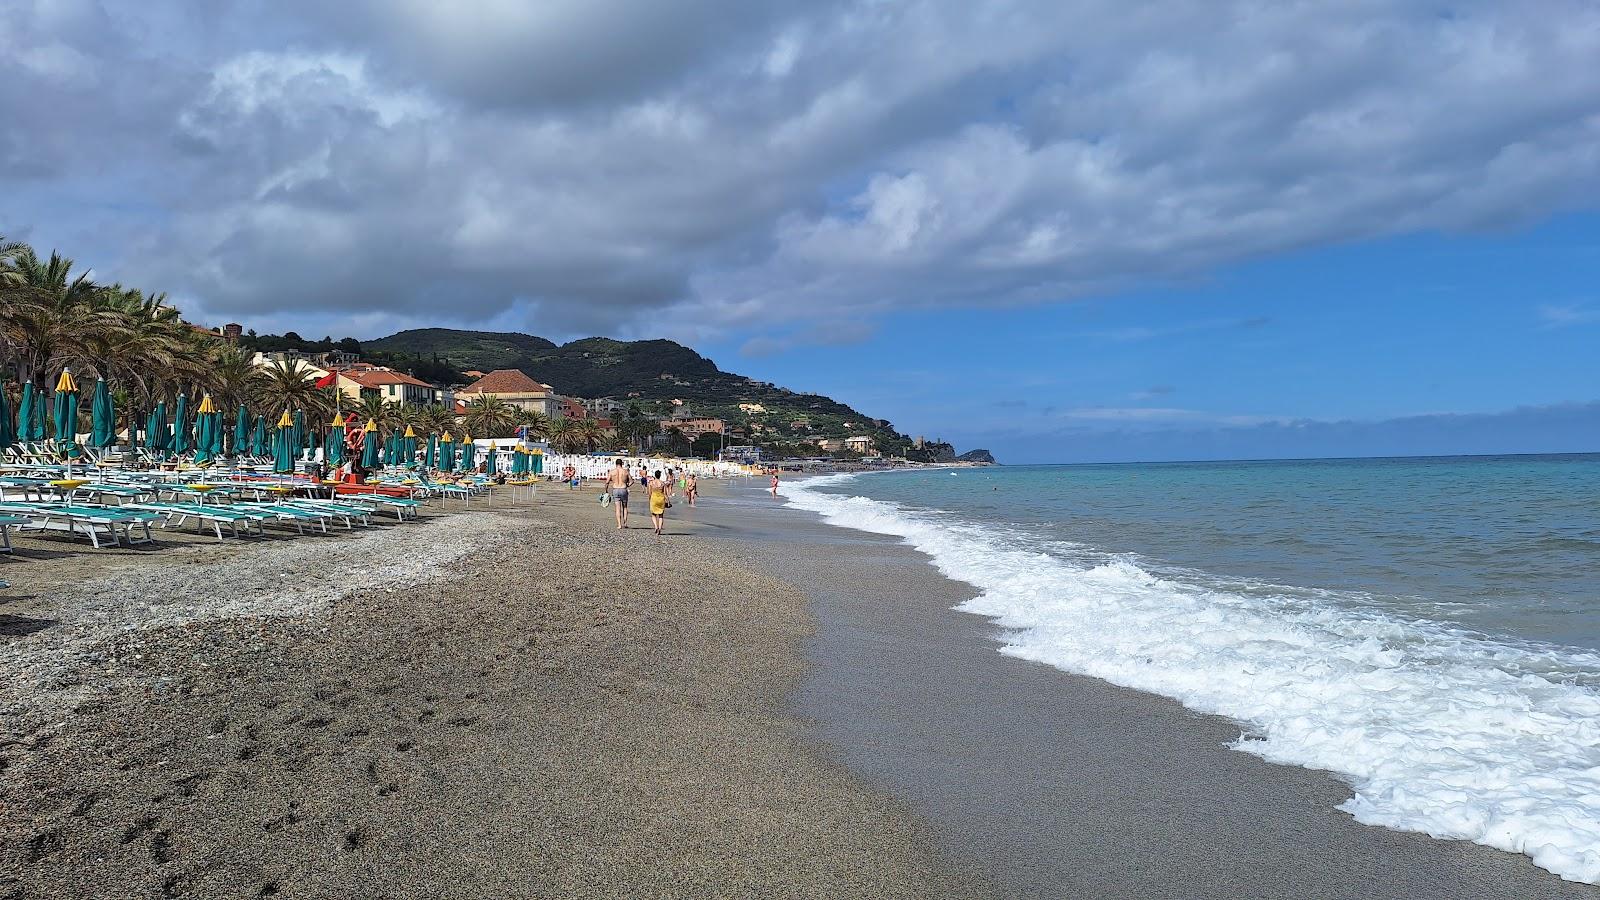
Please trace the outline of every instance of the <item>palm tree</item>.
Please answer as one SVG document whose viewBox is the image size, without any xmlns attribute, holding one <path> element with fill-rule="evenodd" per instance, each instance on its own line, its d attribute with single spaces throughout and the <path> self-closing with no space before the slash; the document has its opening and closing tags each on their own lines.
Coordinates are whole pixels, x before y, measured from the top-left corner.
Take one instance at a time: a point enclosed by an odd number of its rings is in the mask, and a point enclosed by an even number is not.
<svg viewBox="0 0 1600 900">
<path fill-rule="evenodd" d="M 551 445 L 560 452 L 567 453 L 578 453 L 583 445 L 583 437 L 578 433 L 573 420 L 565 418 L 558 418 L 551 422 L 548 431 L 548 438 Z"/>
<path fill-rule="evenodd" d="M 100 318 L 91 312 L 91 304 L 101 290 L 89 277 L 88 272 L 72 276 L 74 261 L 53 252 L 48 260 L 40 260 L 31 247 L 8 245 L 5 281 L 8 286 L 31 289 L 22 302 L 9 310 L 6 319 L 7 338 L 22 381 L 32 381 L 43 389 L 50 375 L 59 370 L 78 338 L 102 324 Z"/>
<path fill-rule="evenodd" d="M 516 426 L 519 417 L 517 408 L 505 401 L 489 395 L 480 394 L 469 402 L 463 420 L 469 433 L 479 437 L 508 437 Z"/>
<path fill-rule="evenodd" d="M 331 393 L 316 388 L 314 371 L 295 359 L 286 363 L 278 362 L 257 371 L 255 394 L 258 404 L 267 411 L 290 409 L 304 410 L 310 418 L 319 419 L 331 413 Z"/>
<path fill-rule="evenodd" d="M 380 430 L 390 427 L 393 423 L 393 406 L 385 401 L 377 393 L 363 394 L 351 412 L 363 422 L 374 422 Z"/>
<path fill-rule="evenodd" d="M 605 430 L 599 426 L 598 422 L 592 419 L 585 418 L 573 420 L 572 428 L 585 451 L 592 453 L 597 449 L 605 437 Z"/>
<path fill-rule="evenodd" d="M 552 423 L 550 418 L 535 410 L 527 410 L 522 413 L 519 424 L 525 428 L 529 438 L 549 438 Z"/>
</svg>

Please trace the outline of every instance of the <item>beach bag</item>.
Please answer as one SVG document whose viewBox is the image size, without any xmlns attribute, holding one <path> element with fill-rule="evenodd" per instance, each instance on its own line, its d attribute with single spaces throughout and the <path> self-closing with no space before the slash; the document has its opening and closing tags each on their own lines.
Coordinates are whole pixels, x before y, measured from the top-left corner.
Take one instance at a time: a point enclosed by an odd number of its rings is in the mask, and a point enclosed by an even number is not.
<svg viewBox="0 0 1600 900">
<path fill-rule="evenodd" d="M 598 496 L 598 501 L 601 506 L 609 505 L 611 501 L 611 497 L 609 492 L 603 492 Z"/>
</svg>

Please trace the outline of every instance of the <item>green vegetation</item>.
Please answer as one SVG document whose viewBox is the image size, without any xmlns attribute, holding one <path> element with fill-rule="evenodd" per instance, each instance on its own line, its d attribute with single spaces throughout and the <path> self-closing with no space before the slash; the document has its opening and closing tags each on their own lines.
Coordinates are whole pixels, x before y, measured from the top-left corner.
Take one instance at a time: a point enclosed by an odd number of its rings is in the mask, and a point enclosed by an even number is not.
<svg viewBox="0 0 1600 900">
<path fill-rule="evenodd" d="M 821 438 L 863 434 L 871 436 L 881 452 L 922 456 L 887 420 L 875 419 L 823 395 L 801 393 L 720 370 L 713 361 L 671 340 L 621 341 L 592 337 L 560 345 L 532 335 L 420 328 L 363 344 L 366 350 L 434 357 L 457 370 L 517 368 L 566 395 L 638 401 L 650 417 L 668 418 L 676 407 L 670 401 L 682 399 L 693 416 L 719 418 L 744 430 L 728 440 L 764 444 L 776 451 L 819 453 L 813 442 Z"/>
</svg>

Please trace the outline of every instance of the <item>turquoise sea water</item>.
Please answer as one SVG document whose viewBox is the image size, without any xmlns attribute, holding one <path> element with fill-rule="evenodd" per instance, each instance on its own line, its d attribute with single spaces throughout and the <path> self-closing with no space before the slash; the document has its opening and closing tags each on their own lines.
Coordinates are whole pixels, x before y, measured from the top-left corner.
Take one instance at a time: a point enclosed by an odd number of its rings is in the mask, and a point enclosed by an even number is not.
<svg viewBox="0 0 1600 900">
<path fill-rule="evenodd" d="M 787 502 L 834 525 L 898 536 L 977 594 L 959 607 L 996 623 L 1001 652 L 1177 699 L 1194 710 L 1231 717 L 1242 726 L 1237 748 L 1275 762 L 1329 771 L 1347 780 L 1354 796 L 1340 807 L 1364 823 L 1474 841 L 1527 856 L 1569 880 L 1600 881 L 1600 455 L 1012 467 L 830 476 L 787 485 Z"/>
<path fill-rule="evenodd" d="M 1234 589 L 1261 590 L 1264 584 L 1335 591 L 1335 599 L 1453 623 L 1498 635 L 1600 649 L 1600 454 L 1000 467 L 976 470 L 903 472 L 859 478 L 829 489 L 947 513 L 951 518 L 998 524 L 1091 553 L 1135 553 L 1142 568 L 1178 580 L 1245 580 Z"/>
</svg>

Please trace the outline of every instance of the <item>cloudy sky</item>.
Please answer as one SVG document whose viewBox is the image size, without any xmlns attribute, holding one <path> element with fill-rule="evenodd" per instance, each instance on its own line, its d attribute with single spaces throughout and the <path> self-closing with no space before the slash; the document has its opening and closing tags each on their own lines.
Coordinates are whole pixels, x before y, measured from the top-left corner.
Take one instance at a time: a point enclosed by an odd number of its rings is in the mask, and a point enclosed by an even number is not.
<svg viewBox="0 0 1600 900">
<path fill-rule="evenodd" d="M 196 320 L 369 338 L 421 324 L 524 330 L 562 340 L 594 334 L 681 339 L 737 371 L 834 394 L 909 429 L 1003 449 L 1017 458 L 1181 456 L 1204 440 L 1244 456 L 1278 446 L 1287 427 L 1323 450 L 1389 426 L 1368 448 L 1423 449 L 1416 422 L 1508 435 L 1530 415 L 1570 423 L 1534 449 L 1595 449 L 1600 288 L 1600 7 L 1590 0 L 1503 2 L 960 2 L 700 0 L 134 2 L 0 0 L 0 232 L 66 251 L 108 279 L 169 292 Z"/>
</svg>

